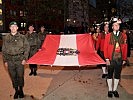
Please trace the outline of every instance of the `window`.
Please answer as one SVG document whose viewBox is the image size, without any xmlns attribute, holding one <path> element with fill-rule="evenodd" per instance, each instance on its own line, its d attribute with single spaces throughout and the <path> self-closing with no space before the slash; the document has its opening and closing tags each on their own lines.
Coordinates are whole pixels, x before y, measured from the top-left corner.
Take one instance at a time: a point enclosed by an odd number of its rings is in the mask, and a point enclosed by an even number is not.
<svg viewBox="0 0 133 100">
<path fill-rule="evenodd" d="M 0 4 L 2 4 L 2 0 L 0 0 Z"/>
<path fill-rule="evenodd" d="M 23 11 L 20 11 L 20 16 L 23 16 L 24 15 Z"/>
<path fill-rule="evenodd" d="M 0 9 L 0 15 L 2 15 L 2 9 Z"/>
<path fill-rule="evenodd" d="M 11 5 L 15 5 L 16 4 L 16 0 L 11 0 Z"/>
<path fill-rule="evenodd" d="M 10 9 L 10 15 L 14 14 L 13 13 L 12 9 L 11 11 Z"/>
<path fill-rule="evenodd" d="M 13 11 L 13 15 L 16 16 L 16 11 Z"/>
<path fill-rule="evenodd" d="M 22 28 L 26 27 L 26 23 L 21 23 L 21 28 Z"/>
<path fill-rule="evenodd" d="M 25 11 L 20 11 L 20 16 L 26 16 L 27 12 Z"/>
<path fill-rule="evenodd" d="M 23 27 L 23 23 L 21 23 L 21 27 Z"/>
<path fill-rule="evenodd" d="M 3 22 L 4 21 L 0 20 L 0 26 L 3 26 Z"/>
<path fill-rule="evenodd" d="M 16 11 L 10 10 L 10 15 L 16 16 Z"/>
<path fill-rule="evenodd" d="M 24 11 L 24 16 L 28 15 L 27 14 L 27 11 Z"/>
</svg>

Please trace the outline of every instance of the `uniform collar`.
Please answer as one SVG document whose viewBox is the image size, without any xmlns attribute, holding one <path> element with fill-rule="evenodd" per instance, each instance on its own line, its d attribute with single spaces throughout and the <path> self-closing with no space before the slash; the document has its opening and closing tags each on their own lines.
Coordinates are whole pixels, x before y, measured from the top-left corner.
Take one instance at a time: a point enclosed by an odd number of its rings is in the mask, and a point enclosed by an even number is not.
<svg viewBox="0 0 133 100">
<path fill-rule="evenodd" d="M 20 34 L 18 32 L 14 35 L 11 33 L 9 34 L 12 36 L 18 36 Z"/>
<path fill-rule="evenodd" d="M 119 36 L 120 32 L 121 31 L 113 31 L 113 34 L 117 36 Z"/>
</svg>

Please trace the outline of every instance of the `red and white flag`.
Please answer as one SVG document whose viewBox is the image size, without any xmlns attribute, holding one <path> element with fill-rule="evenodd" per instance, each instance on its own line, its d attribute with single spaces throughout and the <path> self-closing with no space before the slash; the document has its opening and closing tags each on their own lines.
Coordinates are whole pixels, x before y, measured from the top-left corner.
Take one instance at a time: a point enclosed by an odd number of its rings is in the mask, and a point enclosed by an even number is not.
<svg viewBox="0 0 133 100">
<path fill-rule="evenodd" d="M 39 51 L 34 55 L 26 62 L 29 64 L 47 65 L 58 66 L 81 66 L 90 65 L 105 64 L 105 63 L 102 59 L 95 51 L 94 46 L 92 40 L 92 38 L 90 34 L 77 34 L 75 35 L 47 35 L 47 36 L 44 43 L 43 44 L 41 50 Z"/>
</svg>

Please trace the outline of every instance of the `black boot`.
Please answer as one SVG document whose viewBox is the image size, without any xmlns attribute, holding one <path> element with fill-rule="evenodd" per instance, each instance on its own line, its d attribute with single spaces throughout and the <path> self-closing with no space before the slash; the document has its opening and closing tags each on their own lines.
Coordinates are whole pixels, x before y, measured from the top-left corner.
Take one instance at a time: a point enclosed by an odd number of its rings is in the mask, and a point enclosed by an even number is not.
<svg viewBox="0 0 133 100">
<path fill-rule="evenodd" d="M 117 91 L 113 91 L 114 96 L 118 98 L 119 98 L 119 93 Z"/>
<path fill-rule="evenodd" d="M 111 98 L 113 97 L 113 92 L 112 91 L 108 91 L 108 97 Z"/>
<path fill-rule="evenodd" d="M 29 74 L 30 77 L 33 73 L 32 70 Z"/>
<path fill-rule="evenodd" d="M 37 65 L 34 69 L 34 76 L 38 75 L 37 74 Z"/>
<path fill-rule="evenodd" d="M 15 90 L 14 99 L 18 99 L 19 94 L 18 87 L 15 87 Z"/>
<path fill-rule="evenodd" d="M 24 98 L 23 88 L 24 87 L 20 86 L 19 91 L 19 98 Z"/>
<path fill-rule="evenodd" d="M 102 74 L 102 78 L 106 78 L 107 76 L 107 74 Z"/>
</svg>

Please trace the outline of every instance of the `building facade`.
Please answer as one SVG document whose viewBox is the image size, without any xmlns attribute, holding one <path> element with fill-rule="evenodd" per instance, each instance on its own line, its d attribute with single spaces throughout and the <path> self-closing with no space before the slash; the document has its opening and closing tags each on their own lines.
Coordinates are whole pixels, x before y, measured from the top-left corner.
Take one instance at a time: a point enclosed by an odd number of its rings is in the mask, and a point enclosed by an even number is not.
<svg viewBox="0 0 133 100">
<path fill-rule="evenodd" d="M 89 8 L 88 4 L 89 6 L 88 1 L 89 0 L 69 0 L 68 3 L 68 16 L 67 21 L 70 22 L 68 23 L 77 27 L 81 26 L 82 23 L 89 23 L 89 11 L 88 6 Z"/>
<path fill-rule="evenodd" d="M 9 24 L 11 21 L 15 21 L 18 22 L 19 30 L 27 30 L 29 24 L 34 24 L 37 31 L 41 25 L 45 25 L 46 27 L 47 28 L 51 30 L 57 31 L 59 31 L 55 29 L 59 29 L 62 30 L 64 26 L 64 10 L 63 5 L 65 3 L 61 0 L 54 0 L 54 2 L 51 0 L 0 0 L 0 26 L 0 32 L 5 32 L 9 31 Z"/>
<path fill-rule="evenodd" d="M 3 30 L 4 30 L 4 29 L 3 22 L 4 24 L 3 12 L 4 8 L 3 10 L 3 4 L 2 0 L 0 0 L 0 31 Z"/>
<path fill-rule="evenodd" d="M 111 16 L 109 12 L 110 11 L 112 2 L 117 1 L 115 0 L 53 0 L 55 1 L 51 0 L 0 0 L 0 32 L 5 32 L 9 31 L 9 23 L 12 21 L 17 21 L 19 26 L 19 30 L 27 30 L 29 24 L 33 24 L 35 25 L 35 29 L 38 30 L 41 25 L 45 25 L 45 27 L 51 31 L 57 32 L 65 30 L 63 30 L 66 23 L 75 27 L 80 27 L 84 24 L 86 25 L 90 25 L 97 21 L 99 23 L 104 20 L 102 19 L 105 17 Z"/>
</svg>

